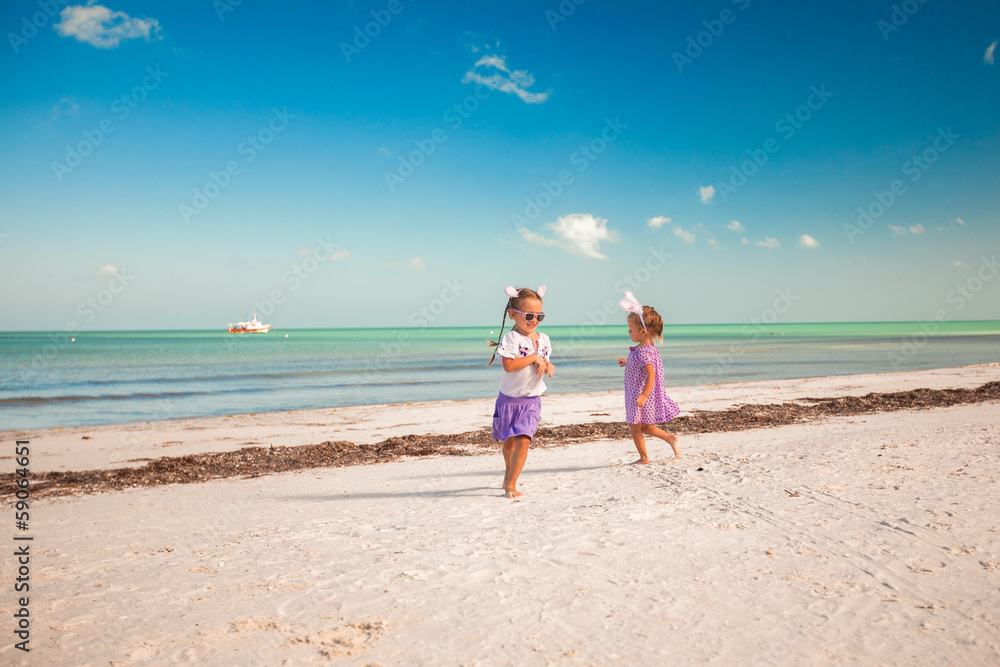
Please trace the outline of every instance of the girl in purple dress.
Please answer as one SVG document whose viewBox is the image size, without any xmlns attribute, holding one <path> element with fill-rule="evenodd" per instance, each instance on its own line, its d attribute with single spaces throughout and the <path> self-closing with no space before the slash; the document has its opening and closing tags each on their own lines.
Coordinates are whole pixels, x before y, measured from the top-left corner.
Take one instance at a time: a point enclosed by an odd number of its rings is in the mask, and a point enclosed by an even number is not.
<svg viewBox="0 0 1000 667">
<path fill-rule="evenodd" d="M 618 305 L 629 313 L 627 319 L 630 339 L 638 345 L 630 348 L 629 357 L 618 359 L 619 365 L 625 367 L 624 388 L 626 411 L 626 420 L 630 426 L 630 433 L 640 457 L 634 464 L 650 464 L 645 444 L 645 434 L 663 439 L 670 445 L 676 458 L 681 458 L 677 435 L 663 431 L 654 424 L 663 424 L 677 416 L 680 411 L 676 403 L 667 396 L 664 386 L 662 360 L 653 339 L 662 341 L 663 321 L 653 307 L 640 305 L 631 292 L 625 292 L 625 298 Z"/>
</svg>

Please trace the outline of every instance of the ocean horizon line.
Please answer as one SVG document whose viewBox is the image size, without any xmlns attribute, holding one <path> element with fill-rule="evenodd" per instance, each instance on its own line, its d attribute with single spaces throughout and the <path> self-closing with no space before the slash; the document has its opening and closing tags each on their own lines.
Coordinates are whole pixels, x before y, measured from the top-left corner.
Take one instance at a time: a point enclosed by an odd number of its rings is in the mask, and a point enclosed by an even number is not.
<svg viewBox="0 0 1000 667">
<path fill-rule="evenodd" d="M 664 323 L 664 329 L 691 327 L 759 327 L 784 328 L 810 326 L 919 325 L 923 324 L 950 325 L 982 325 L 995 324 L 1000 326 L 1000 319 L 975 319 L 971 320 L 861 320 L 839 321 L 765 322 Z M 10 330 L 0 329 L 0 334 L 53 334 L 74 336 L 80 334 L 165 333 L 229 333 L 223 325 L 217 328 L 161 328 L 139 329 L 128 328 L 116 329 L 81 329 L 73 331 L 67 331 L 56 329 L 28 329 Z M 359 327 L 272 327 L 271 332 L 279 330 L 287 332 L 300 331 L 392 331 L 403 330 L 407 331 L 473 329 L 496 329 L 495 324 L 468 324 L 445 326 L 381 326 Z M 622 322 L 613 324 L 601 324 L 587 323 L 542 325 L 546 328 L 584 328 L 607 329 L 626 326 L 626 322 Z"/>
</svg>

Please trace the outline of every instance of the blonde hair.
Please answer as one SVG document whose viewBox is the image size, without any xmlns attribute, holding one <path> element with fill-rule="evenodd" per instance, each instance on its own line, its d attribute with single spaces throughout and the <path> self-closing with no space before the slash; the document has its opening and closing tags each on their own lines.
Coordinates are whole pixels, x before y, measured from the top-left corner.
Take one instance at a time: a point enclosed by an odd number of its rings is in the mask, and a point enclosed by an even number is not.
<svg viewBox="0 0 1000 667">
<path fill-rule="evenodd" d="M 662 342 L 663 338 L 662 334 L 664 324 L 662 318 L 652 306 L 643 306 L 642 318 L 640 318 L 638 313 L 632 312 L 627 317 L 627 321 L 634 326 L 641 327 L 644 320 L 645 328 L 652 338 L 658 341 Z"/>
<path fill-rule="evenodd" d="M 542 303 L 542 298 L 536 291 L 529 288 L 518 288 L 518 296 L 509 298 L 504 310 L 502 324 L 499 335 L 496 341 L 488 340 L 488 346 L 498 348 L 503 335 L 507 316 L 510 309 L 520 310 L 524 301 L 533 299 Z M 492 365 L 495 359 L 498 350 L 494 349 L 493 356 L 486 366 Z"/>
</svg>

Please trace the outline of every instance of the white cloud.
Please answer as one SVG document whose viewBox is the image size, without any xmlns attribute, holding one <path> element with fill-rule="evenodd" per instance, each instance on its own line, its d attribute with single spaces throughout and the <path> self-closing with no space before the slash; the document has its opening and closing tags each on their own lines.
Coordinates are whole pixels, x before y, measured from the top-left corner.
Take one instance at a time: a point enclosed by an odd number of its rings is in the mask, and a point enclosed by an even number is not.
<svg viewBox="0 0 1000 667">
<path fill-rule="evenodd" d="M 994 52 L 998 42 L 996 39 L 986 50 L 984 56 L 984 62 L 987 64 L 994 65 Z"/>
<path fill-rule="evenodd" d="M 966 269 L 971 268 L 965 262 L 958 260 L 952 262 L 955 267 Z"/>
<path fill-rule="evenodd" d="M 778 239 L 774 237 L 765 237 L 765 241 L 759 241 L 754 243 L 754 245 L 763 247 L 768 248 L 780 248 L 780 243 Z"/>
<path fill-rule="evenodd" d="M 798 237 L 798 246 L 805 248 L 816 248 L 820 246 L 819 242 L 813 237 L 807 234 L 803 234 Z"/>
<path fill-rule="evenodd" d="M 699 186 L 699 193 L 702 203 L 706 204 L 715 196 L 716 190 L 713 185 L 703 187 Z"/>
<path fill-rule="evenodd" d="M 557 222 L 546 226 L 554 232 L 555 238 L 549 238 L 522 227 L 519 232 L 524 240 L 534 244 L 561 248 L 570 253 L 596 259 L 606 259 L 599 246 L 601 242 L 614 242 L 618 240 L 618 232 L 607 229 L 607 221 L 589 214 L 572 214 L 558 218 Z"/>
<path fill-rule="evenodd" d="M 422 256 L 417 256 L 404 263 L 400 263 L 397 259 L 389 260 L 382 260 L 382 264 L 388 268 L 397 269 L 404 269 L 416 271 L 424 271 L 427 266 L 426 262 Z M 334 252 L 330 259 L 346 259 L 343 256 L 337 257 L 340 252 L 348 252 L 339 250 Z"/>
<path fill-rule="evenodd" d="M 482 51 L 490 51 L 499 49 L 501 45 L 500 40 L 495 40 L 482 33 L 469 30 L 463 30 L 461 37 L 467 49 L 473 53 L 478 53 Z"/>
<path fill-rule="evenodd" d="M 554 247 L 561 245 L 558 240 L 549 238 L 537 233 L 533 232 L 525 227 L 521 227 L 519 232 L 524 240 L 533 244 Z"/>
<path fill-rule="evenodd" d="M 749 243 L 748 239 L 745 237 L 744 236 L 741 240 L 741 243 L 745 245 L 748 245 Z"/>
<path fill-rule="evenodd" d="M 718 245 L 718 242 L 713 238 L 709 238 L 707 241 L 708 245 L 714 248 Z"/>
<path fill-rule="evenodd" d="M 965 227 L 967 226 L 965 222 L 963 221 L 961 217 L 956 217 L 956 222 L 962 226 Z"/>
<path fill-rule="evenodd" d="M 389 149 L 384 146 L 383 146 L 378 149 L 378 153 L 384 156 L 388 157 L 392 155 L 392 153 Z"/>
<path fill-rule="evenodd" d="M 464 75 L 462 82 L 467 83 L 474 82 L 505 93 L 516 94 L 523 102 L 531 104 L 539 104 L 548 100 L 549 92 L 541 93 L 533 93 L 526 90 L 535 83 L 534 79 L 526 70 L 509 70 L 503 56 L 487 55 L 479 59 L 471 70 Z M 485 71 L 485 75 L 480 72 L 480 68 Z"/>
<path fill-rule="evenodd" d="M 696 239 L 695 235 L 679 226 L 676 226 L 673 231 L 674 235 L 681 239 L 683 243 L 690 244 L 695 243 Z"/>
<path fill-rule="evenodd" d="M 671 218 L 663 216 L 657 216 L 647 220 L 647 223 L 650 228 L 657 228 L 661 227 L 665 224 L 669 224 L 673 221 Z"/>
<path fill-rule="evenodd" d="M 120 274 L 122 269 L 119 265 L 109 264 L 99 267 L 96 271 L 97 274 L 103 276 L 114 277 Z"/>
<path fill-rule="evenodd" d="M 116 48 L 121 41 L 142 37 L 148 40 L 159 35 L 160 28 L 159 23 L 156 19 L 132 18 L 122 12 L 115 12 L 101 5 L 80 6 L 66 6 L 60 13 L 61 22 L 53 26 L 61 36 L 70 37 L 99 48 Z"/>
<path fill-rule="evenodd" d="M 509 72 L 505 62 L 505 57 L 494 55 L 492 54 L 481 57 L 479 61 L 475 64 L 474 69 L 479 66 L 492 67 L 502 71 Z"/>
<path fill-rule="evenodd" d="M 742 225 L 739 221 L 733 220 L 728 226 L 727 224 L 727 229 L 736 232 L 741 232 L 745 230 Z"/>
<path fill-rule="evenodd" d="M 888 226 L 895 236 L 900 236 L 909 233 L 916 235 L 922 235 L 926 233 L 926 230 L 923 225 L 918 223 L 909 227 L 890 225 Z"/>
</svg>

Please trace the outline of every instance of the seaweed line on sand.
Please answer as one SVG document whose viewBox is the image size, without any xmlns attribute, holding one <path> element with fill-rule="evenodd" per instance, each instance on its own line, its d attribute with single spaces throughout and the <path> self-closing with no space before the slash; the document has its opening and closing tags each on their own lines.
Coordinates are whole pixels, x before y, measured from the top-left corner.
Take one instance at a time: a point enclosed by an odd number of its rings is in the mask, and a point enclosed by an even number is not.
<svg viewBox="0 0 1000 667">
<path fill-rule="evenodd" d="M 141 467 L 97 470 L 34 473 L 30 485 L 32 497 L 87 494 L 169 484 L 193 483 L 228 477 L 252 478 L 275 473 L 316 468 L 352 466 L 393 461 L 405 456 L 468 456 L 498 450 L 498 443 L 492 439 L 490 429 L 485 429 L 450 435 L 409 435 L 389 438 L 376 444 L 356 444 L 344 441 L 327 441 L 319 444 L 295 446 L 248 447 L 238 451 L 158 458 Z M 860 415 L 911 409 L 927 409 L 1000 400 L 1000 380 L 972 389 L 920 389 L 891 393 L 870 393 L 864 396 L 832 398 L 805 398 L 780 404 L 744 404 L 722 411 L 698 411 L 676 418 L 669 423 L 669 430 L 680 435 L 775 427 L 818 420 L 827 417 Z M 628 425 L 623 422 L 599 422 L 593 423 L 539 428 L 532 445 L 542 447 L 602 439 L 629 439 Z M 8 473 L 8 482 L 0 486 L 0 498 L 12 497 L 18 488 L 16 473 Z"/>
</svg>

